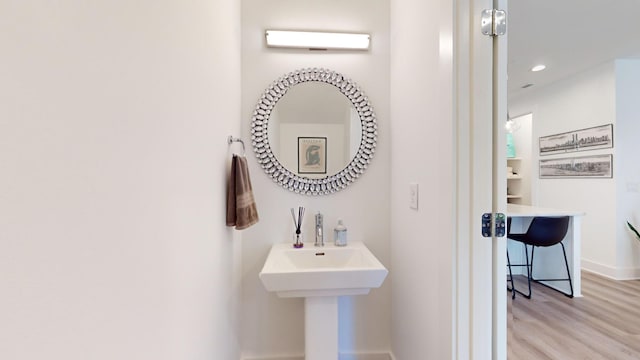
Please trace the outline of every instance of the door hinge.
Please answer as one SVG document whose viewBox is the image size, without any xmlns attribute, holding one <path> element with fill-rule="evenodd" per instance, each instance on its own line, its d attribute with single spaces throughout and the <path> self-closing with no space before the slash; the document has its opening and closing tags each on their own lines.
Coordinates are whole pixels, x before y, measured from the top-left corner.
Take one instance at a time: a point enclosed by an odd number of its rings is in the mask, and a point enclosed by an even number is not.
<svg viewBox="0 0 640 360">
<path fill-rule="evenodd" d="M 481 21 L 481 26 L 482 34 L 489 36 L 500 36 L 506 34 L 507 20 L 506 12 L 503 10 L 492 9 L 482 10 Z"/>
<path fill-rule="evenodd" d="M 495 237 L 503 237 L 505 234 L 506 222 L 505 224 L 506 216 L 502 213 L 494 213 L 496 214 L 488 213 L 484 213 L 482 216 L 481 227 L 482 237 L 492 237 L 495 232 Z"/>
</svg>

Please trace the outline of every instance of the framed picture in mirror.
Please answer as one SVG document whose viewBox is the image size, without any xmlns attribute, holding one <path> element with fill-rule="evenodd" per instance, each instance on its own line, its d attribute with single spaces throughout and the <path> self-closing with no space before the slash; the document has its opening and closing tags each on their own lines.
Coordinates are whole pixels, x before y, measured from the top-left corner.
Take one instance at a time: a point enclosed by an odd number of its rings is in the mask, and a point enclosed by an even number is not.
<svg viewBox="0 0 640 360">
<path fill-rule="evenodd" d="M 298 174 L 327 174 L 327 165 L 326 161 L 327 155 L 327 137 L 298 137 Z"/>
</svg>

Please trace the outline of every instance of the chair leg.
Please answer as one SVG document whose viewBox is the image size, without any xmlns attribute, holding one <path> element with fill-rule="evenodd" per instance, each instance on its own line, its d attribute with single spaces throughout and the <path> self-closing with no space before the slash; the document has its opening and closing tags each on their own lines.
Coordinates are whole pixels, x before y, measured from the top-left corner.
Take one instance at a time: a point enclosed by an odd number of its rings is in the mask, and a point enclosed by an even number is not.
<svg viewBox="0 0 640 360">
<path fill-rule="evenodd" d="M 529 261 L 528 249 L 526 244 L 523 243 L 525 250 L 525 256 L 526 264 L 512 265 L 515 266 L 526 266 L 527 270 L 528 295 L 523 292 L 515 288 L 515 284 L 512 279 L 512 287 L 513 291 L 518 293 L 525 297 L 525 298 L 530 299 L 531 297 L 531 269 Z M 515 292 L 512 296 L 513 299 L 515 296 Z"/>
<path fill-rule="evenodd" d="M 563 243 L 561 241 L 560 243 L 562 247 L 562 248 L 565 264 L 567 272 L 568 280 L 570 288 L 570 294 L 564 294 L 567 296 L 571 298 L 573 298 L 573 289 L 569 266 L 566 253 L 565 247 Z"/>
<path fill-rule="evenodd" d="M 570 298 L 573 298 L 574 294 L 568 261 L 564 244 L 561 241 L 560 244 L 562 249 L 565 265 L 568 277 L 564 279 L 536 279 L 531 276 L 532 280 L 538 283 L 551 289 L 561 293 Z M 544 281 L 569 281 L 570 291 L 569 294 L 565 292 L 552 287 L 542 282 Z M 533 266 L 533 249 L 532 251 L 532 268 Z"/>
<path fill-rule="evenodd" d="M 530 299 L 532 294 L 531 289 L 532 267 L 533 267 L 533 254 L 534 248 L 532 245 L 531 263 L 529 263 L 528 248 L 526 244 L 524 244 L 525 250 L 525 256 L 527 271 L 528 292 L 528 294 L 522 294 L 528 299 Z"/>
<path fill-rule="evenodd" d="M 534 259 L 535 249 L 536 247 L 532 245 L 531 258 L 530 271 L 529 276 L 530 280 L 535 281 L 533 277 L 533 269 Z"/>
<path fill-rule="evenodd" d="M 509 273 L 509 282 L 511 282 L 511 287 L 510 289 L 507 285 L 507 290 L 512 292 L 512 299 L 515 299 L 516 293 L 514 285 L 514 283 L 511 265 L 509 255 L 508 248 L 506 253 L 507 257 L 507 262 Z"/>
</svg>

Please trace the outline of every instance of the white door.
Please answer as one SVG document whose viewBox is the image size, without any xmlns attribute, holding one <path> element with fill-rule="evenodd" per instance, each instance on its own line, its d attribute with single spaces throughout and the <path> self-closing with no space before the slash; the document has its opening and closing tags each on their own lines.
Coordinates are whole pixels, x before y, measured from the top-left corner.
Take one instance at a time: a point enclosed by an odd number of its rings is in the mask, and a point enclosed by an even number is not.
<svg viewBox="0 0 640 360">
<path fill-rule="evenodd" d="M 497 9 L 506 10 L 506 0 L 470 0 L 460 2 L 457 14 L 457 44 L 456 63 L 457 77 L 456 92 L 458 157 L 457 162 L 457 220 L 457 260 L 456 349 L 455 359 L 506 359 L 506 241 L 504 237 L 486 237 L 482 235 L 482 218 L 485 213 L 493 214 L 506 212 L 506 143 L 504 126 L 507 116 L 506 95 L 506 34 L 501 36 L 489 36 L 482 33 L 482 12 L 486 9 Z"/>
<path fill-rule="evenodd" d="M 507 215 L 506 206 L 507 202 L 506 139 L 506 131 L 505 127 L 508 116 L 507 97 L 507 42 L 508 32 L 493 38 L 493 104 L 492 108 L 493 138 L 493 182 L 492 207 L 494 213 Z M 492 241 L 493 248 L 492 259 L 493 284 L 492 298 L 492 359 L 507 359 L 507 317 L 506 274 L 506 236 L 493 236 Z M 507 0 L 493 0 L 494 8 L 507 12 Z"/>
</svg>

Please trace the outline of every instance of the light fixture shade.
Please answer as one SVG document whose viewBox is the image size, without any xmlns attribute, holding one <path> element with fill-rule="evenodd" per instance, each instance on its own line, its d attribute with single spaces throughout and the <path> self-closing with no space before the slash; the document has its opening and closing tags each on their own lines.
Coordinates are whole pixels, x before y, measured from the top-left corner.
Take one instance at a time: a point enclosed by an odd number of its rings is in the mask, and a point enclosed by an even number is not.
<svg viewBox="0 0 640 360">
<path fill-rule="evenodd" d="M 370 38 L 370 34 L 344 33 L 332 33 L 322 32 L 300 31 L 266 30 L 266 42 L 269 47 L 299 48 L 314 49 L 333 49 L 366 50 L 369 48 Z"/>
<path fill-rule="evenodd" d="M 516 152 L 513 135 L 512 133 L 507 133 L 506 144 L 507 148 L 506 153 L 507 158 L 515 158 L 516 156 Z"/>
</svg>

